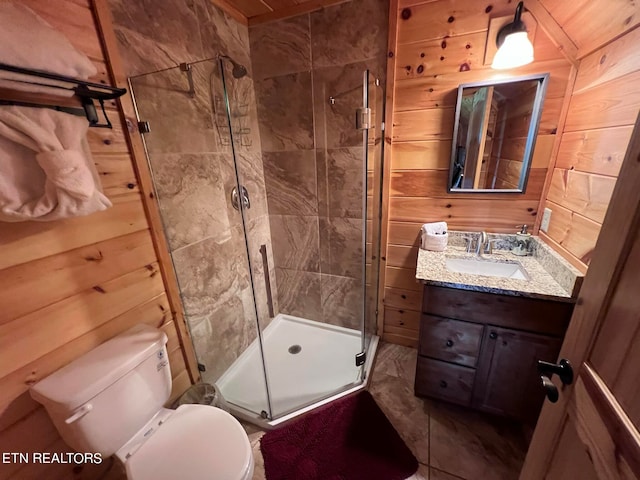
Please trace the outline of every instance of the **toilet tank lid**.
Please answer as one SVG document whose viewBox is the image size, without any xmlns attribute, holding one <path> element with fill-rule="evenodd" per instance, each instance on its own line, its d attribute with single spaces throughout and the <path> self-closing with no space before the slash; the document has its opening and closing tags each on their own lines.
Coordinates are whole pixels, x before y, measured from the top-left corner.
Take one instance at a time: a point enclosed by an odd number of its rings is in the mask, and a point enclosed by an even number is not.
<svg viewBox="0 0 640 480">
<path fill-rule="evenodd" d="M 32 386 L 30 390 L 33 399 L 45 405 L 53 404 L 57 407 L 69 410 L 75 409 L 88 401 L 122 377 L 152 355 L 161 355 L 158 351 L 167 343 L 167 336 L 163 331 L 144 324 L 139 324 L 103 343 Z M 167 360 L 159 357 L 159 361 Z"/>
</svg>

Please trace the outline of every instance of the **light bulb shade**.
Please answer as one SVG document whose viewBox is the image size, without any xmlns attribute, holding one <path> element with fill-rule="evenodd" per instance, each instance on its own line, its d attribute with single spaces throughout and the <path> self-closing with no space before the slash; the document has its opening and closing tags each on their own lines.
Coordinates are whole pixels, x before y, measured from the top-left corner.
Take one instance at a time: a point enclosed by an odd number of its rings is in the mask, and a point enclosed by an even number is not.
<svg viewBox="0 0 640 480">
<path fill-rule="evenodd" d="M 506 36 L 504 42 L 499 48 L 494 57 L 491 67 L 495 69 L 505 69 L 518 67 L 530 63 L 534 60 L 534 53 L 533 46 L 528 38 L 526 31 L 519 31 Z"/>
</svg>

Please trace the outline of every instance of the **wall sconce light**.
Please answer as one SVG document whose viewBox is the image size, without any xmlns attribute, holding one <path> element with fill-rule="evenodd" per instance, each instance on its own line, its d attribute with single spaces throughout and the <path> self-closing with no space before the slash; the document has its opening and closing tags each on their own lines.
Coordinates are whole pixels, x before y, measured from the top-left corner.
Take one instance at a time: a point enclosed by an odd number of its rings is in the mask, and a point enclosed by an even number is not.
<svg viewBox="0 0 640 480">
<path fill-rule="evenodd" d="M 494 57 L 491 67 L 495 69 L 505 69 L 518 67 L 530 63 L 534 60 L 534 53 L 533 46 L 528 38 L 525 24 L 521 20 L 523 5 L 522 1 L 517 4 L 514 20 L 500 29 L 497 35 L 496 42 L 499 48 Z"/>
</svg>

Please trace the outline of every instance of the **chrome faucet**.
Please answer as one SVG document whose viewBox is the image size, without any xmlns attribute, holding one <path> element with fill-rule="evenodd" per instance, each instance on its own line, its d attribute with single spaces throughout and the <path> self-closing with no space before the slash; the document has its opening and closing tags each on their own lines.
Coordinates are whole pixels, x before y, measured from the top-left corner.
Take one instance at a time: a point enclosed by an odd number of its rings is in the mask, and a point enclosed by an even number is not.
<svg viewBox="0 0 640 480">
<path fill-rule="evenodd" d="M 482 231 L 479 235 L 476 246 L 476 255 L 481 256 L 482 256 L 482 254 L 486 249 L 488 242 L 488 236 L 486 232 Z"/>
</svg>

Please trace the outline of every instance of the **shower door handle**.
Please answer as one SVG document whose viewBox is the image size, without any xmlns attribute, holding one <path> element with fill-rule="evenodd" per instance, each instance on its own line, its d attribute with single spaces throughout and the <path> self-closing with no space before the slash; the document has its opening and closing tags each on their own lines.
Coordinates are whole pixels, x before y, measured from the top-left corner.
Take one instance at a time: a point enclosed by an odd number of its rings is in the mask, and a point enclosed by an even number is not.
<svg viewBox="0 0 640 480">
<path fill-rule="evenodd" d="M 267 301 L 269 313 L 269 317 L 272 318 L 275 316 L 274 311 L 273 299 L 272 295 L 271 282 L 271 278 L 270 276 L 266 244 L 260 245 L 260 252 L 262 256 L 263 264 L 263 269 L 265 280 L 265 285 L 267 297 Z"/>
<path fill-rule="evenodd" d="M 246 188 L 243 186 L 241 187 L 242 203 L 243 209 L 249 209 L 251 205 L 250 204 L 250 200 L 248 192 Z M 238 195 L 238 191 L 237 187 L 233 187 L 231 194 L 231 199 L 232 205 L 236 210 L 240 210 L 239 203 Z"/>
</svg>

